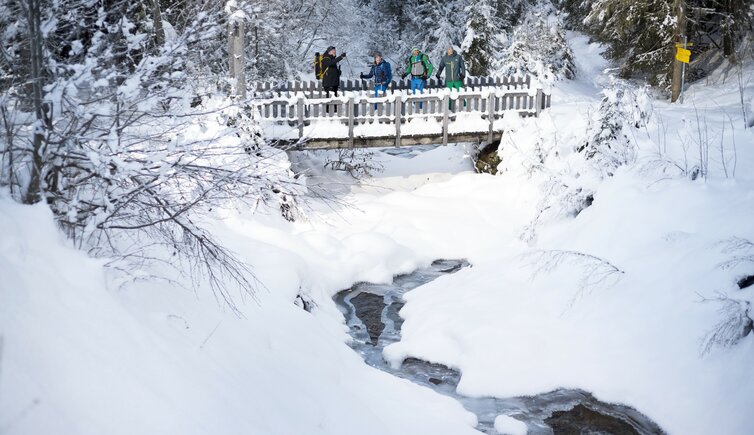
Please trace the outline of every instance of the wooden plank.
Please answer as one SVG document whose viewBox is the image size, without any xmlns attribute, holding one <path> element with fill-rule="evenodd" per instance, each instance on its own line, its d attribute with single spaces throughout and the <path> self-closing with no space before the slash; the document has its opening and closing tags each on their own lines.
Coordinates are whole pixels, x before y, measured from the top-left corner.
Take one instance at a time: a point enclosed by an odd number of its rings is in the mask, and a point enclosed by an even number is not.
<svg viewBox="0 0 754 435">
<path fill-rule="evenodd" d="M 449 95 L 445 94 L 443 97 L 442 103 L 443 109 L 442 134 L 442 143 L 444 146 L 448 144 L 449 109 Z"/>
<path fill-rule="evenodd" d="M 354 96 L 350 96 L 348 102 L 348 130 L 349 148 L 353 148 L 354 130 Z"/>
<path fill-rule="evenodd" d="M 401 143 L 401 126 L 402 106 L 401 95 L 397 95 L 395 99 L 394 105 L 395 123 L 396 130 L 394 146 L 399 147 Z"/>
<path fill-rule="evenodd" d="M 299 97 L 297 102 L 298 118 L 298 122 L 299 138 L 303 138 L 304 134 L 304 101 L 303 97 Z"/>
<path fill-rule="evenodd" d="M 403 136 L 399 142 L 392 137 L 358 137 L 354 138 L 354 148 L 369 148 L 399 146 L 411 146 L 433 144 L 442 144 L 442 135 L 412 135 L 410 136 Z M 326 149 L 340 149 L 348 147 L 348 140 L 335 138 L 329 139 L 314 139 L 304 142 L 300 142 L 297 140 L 284 140 L 274 143 L 274 147 L 290 151 Z M 488 133 L 484 132 L 482 133 L 472 133 L 454 134 L 448 136 L 448 143 L 458 143 L 482 141 L 486 139 Z M 492 141 L 499 140 L 501 136 L 501 132 L 496 132 Z"/>
<path fill-rule="evenodd" d="M 490 144 L 493 142 L 494 134 L 494 128 L 495 114 L 494 107 L 495 105 L 494 100 L 495 98 L 493 94 L 490 94 L 487 99 L 487 110 L 488 114 L 489 128 L 487 140 L 487 143 Z"/>
</svg>

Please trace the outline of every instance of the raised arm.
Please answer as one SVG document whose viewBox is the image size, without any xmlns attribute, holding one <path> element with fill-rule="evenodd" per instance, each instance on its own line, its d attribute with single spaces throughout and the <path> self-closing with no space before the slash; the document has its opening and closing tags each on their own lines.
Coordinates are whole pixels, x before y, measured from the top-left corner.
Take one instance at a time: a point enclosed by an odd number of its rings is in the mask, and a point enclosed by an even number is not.
<svg viewBox="0 0 754 435">
<path fill-rule="evenodd" d="M 374 76 L 375 70 L 375 65 L 372 65 L 368 74 L 362 74 L 362 78 L 367 79 L 371 78 Z"/>
<path fill-rule="evenodd" d="M 335 67 L 339 61 L 340 62 L 345 56 L 345 52 L 339 56 L 335 58 L 333 58 L 325 57 L 323 61 L 322 60 L 322 65 L 324 68 L 331 67 Z"/>
</svg>

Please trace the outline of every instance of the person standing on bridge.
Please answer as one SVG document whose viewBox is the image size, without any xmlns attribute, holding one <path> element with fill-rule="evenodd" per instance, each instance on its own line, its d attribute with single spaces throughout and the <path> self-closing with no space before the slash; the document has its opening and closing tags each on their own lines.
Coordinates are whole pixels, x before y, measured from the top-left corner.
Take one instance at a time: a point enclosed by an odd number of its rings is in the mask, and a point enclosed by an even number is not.
<svg viewBox="0 0 754 435">
<path fill-rule="evenodd" d="M 336 57 L 336 49 L 334 46 L 330 46 L 322 57 L 321 66 L 323 72 L 322 77 L 322 86 L 326 93 L 326 97 L 329 98 L 332 91 L 337 98 L 340 81 L 341 71 L 338 63 L 346 57 L 346 53 L 345 52 Z"/>
<path fill-rule="evenodd" d="M 345 52 L 336 57 L 336 49 L 334 46 L 330 46 L 322 57 L 321 61 L 322 77 L 322 85 L 326 95 L 326 99 L 330 97 L 330 92 L 334 92 L 334 96 L 337 97 L 340 82 L 341 70 L 338 63 L 347 56 Z M 330 105 L 325 105 L 325 111 L 329 113 Z"/>
<path fill-rule="evenodd" d="M 453 46 L 448 46 L 446 53 L 441 59 L 436 76 L 439 82 L 443 69 L 445 72 L 445 84 L 448 89 L 460 90 L 462 88 L 466 73 L 465 63 L 463 57 L 455 50 Z M 449 106 L 452 110 L 452 100 L 449 104 Z"/>
<path fill-rule="evenodd" d="M 374 77 L 374 94 L 375 98 L 379 96 L 380 92 L 385 93 L 392 80 L 392 69 L 390 63 L 384 60 L 383 60 L 381 52 L 376 52 L 374 56 L 375 63 L 372 66 L 368 74 L 361 73 L 360 77 L 362 80 Z"/>
<path fill-rule="evenodd" d="M 459 90 L 463 85 L 466 73 L 465 63 L 463 57 L 451 46 L 447 48 L 446 55 L 443 56 L 440 62 L 436 77 L 439 81 L 441 78 L 441 74 L 445 69 L 445 83 L 447 88 Z"/>
<path fill-rule="evenodd" d="M 407 66 L 402 78 L 411 75 L 411 90 L 414 95 L 417 90 L 422 94 L 428 77 L 433 73 L 433 66 L 430 61 L 428 56 L 420 51 L 418 47 L 412 48 L 412 53 L 407 60 Z M 422 104 L 420 101 L 419 107 L 421 110 Z"/>
</svg>

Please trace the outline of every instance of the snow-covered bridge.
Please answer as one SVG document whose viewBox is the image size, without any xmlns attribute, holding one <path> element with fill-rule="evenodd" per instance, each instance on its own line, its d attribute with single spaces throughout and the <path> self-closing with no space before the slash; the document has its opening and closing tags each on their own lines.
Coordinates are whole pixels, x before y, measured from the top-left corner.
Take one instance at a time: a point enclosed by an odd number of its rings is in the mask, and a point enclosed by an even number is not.
<svg viewBox="0 0 754 435">
<path fill-rule="evenodd" d="M 493 142 L 502 136 L 504 114 L 516 113 L 520 116 L 538 116 L 542 110 L 550 107 L 550 95 L 545 93 L 541 87 L 534 85 L 530 76 L 520 77 L 478 77 L 466 79 L 465 87 L 458 91 L 450 91 L 433 79 L 428 81 L 424 94 L 411 94 L 408 79 L 395 82 L 385 96 L 373 98 L 372 83 L 360 81 L 342 81 L 340 96 L 327 97 L 317 82 L 259 83 L 254 91 L 255 98 L 252 104 L 268 138 L 287 149 L 323 149 L 398 146 L 468 142 Z"/>
</svg>

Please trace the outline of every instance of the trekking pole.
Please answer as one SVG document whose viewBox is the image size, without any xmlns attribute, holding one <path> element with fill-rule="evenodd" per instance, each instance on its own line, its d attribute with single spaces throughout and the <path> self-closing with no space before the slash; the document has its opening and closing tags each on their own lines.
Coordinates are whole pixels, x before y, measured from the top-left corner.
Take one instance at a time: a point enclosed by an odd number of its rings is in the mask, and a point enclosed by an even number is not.
<svg viewBox="0 0 754 435">
<path fill-rule="evenodd" d="M 349 67 L 350 73 L 353 78 L 354 74 L 351 64 L 349 59 L 346 55 L 345 59 Z"/>
</svg>

